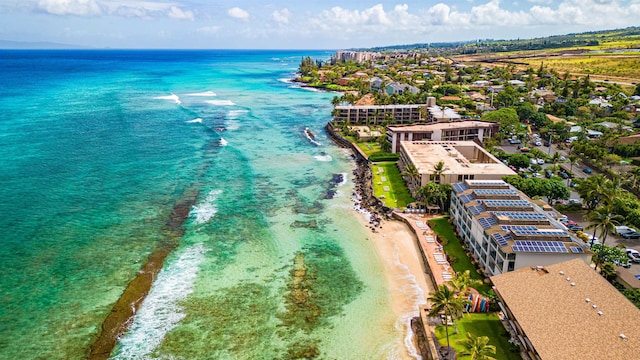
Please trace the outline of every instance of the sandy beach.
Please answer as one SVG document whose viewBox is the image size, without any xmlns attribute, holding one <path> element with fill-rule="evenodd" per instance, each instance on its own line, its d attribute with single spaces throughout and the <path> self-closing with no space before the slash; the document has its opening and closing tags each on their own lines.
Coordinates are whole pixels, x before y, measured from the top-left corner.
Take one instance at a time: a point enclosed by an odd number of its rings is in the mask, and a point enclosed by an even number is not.
<svg viewBox="0 0 640 360">
<path fill-rule="evenodd" d="M 374 232 L 363 220 L 363 224 L 369 229 L 369 236 L 383 265 L 385 275 L 390 291 L 393 310 L 397 316 L 396 328 L 403 333 L 403 344 L 398 344 L 397 359 L 413 359 L 417 358 L 410 331 L 409 322 L 412 317 L 417 316 L 419 312 L 418 305 L 425 303 L 429 293 L 433 290 L 424 270 L 417 246 L 415 236 L 408 226 L 402 222 L 394 220 L 384 220 Z"/>
</svg>

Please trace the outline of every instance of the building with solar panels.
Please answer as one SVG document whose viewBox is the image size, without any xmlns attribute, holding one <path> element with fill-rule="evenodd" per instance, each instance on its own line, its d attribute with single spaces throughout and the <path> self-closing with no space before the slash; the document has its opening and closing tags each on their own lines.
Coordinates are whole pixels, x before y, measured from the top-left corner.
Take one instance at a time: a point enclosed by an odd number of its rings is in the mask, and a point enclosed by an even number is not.
<svg viewBox="0 0 640 360">
<path fill-rule="evenodd" d="M 465 242 L 487 276 L 491 276 L 531 266 L 545 266 L 577 258 L 583 259 L 586 263 L 590 263 L 592 253 L 581 240 L 567 230 L 557 219 L 559 215 L 550 207 L 544 209 L 532 201 L 524 194 L 502 180 L 468 180 L 453 184 L 450 211 L 450 215 L 460 237 Z"/>
</svg>

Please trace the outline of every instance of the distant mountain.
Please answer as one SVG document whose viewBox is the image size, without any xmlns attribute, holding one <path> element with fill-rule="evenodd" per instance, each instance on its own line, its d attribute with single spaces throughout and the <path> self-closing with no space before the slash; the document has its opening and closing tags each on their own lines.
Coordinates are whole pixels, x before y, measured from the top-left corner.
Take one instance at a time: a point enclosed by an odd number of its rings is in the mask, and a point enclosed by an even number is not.
<svg viewBox="0 0 640 360">
<path fill-rule="evenodd" d="M 65 44 L 50 42 L 24 42 L 20 41 L 0 40 L 0 49 L 89 49 L 89 47 L 80 46 L 76 45 Z"/>
</svg>

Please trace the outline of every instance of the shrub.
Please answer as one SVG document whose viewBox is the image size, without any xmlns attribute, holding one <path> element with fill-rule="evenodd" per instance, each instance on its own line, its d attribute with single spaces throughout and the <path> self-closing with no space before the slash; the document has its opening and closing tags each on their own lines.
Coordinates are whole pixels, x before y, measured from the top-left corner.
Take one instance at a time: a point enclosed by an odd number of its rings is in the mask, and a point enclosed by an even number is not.
<svg viewBox="0 0 640 360">
<path fill-rule="evenodd" d="M 369 155 L 369 161 L 373 162 L 390 161 L 396 161 L 400 158 L 398 153 L 377 152 L 376 152 Z"/>
</svg>

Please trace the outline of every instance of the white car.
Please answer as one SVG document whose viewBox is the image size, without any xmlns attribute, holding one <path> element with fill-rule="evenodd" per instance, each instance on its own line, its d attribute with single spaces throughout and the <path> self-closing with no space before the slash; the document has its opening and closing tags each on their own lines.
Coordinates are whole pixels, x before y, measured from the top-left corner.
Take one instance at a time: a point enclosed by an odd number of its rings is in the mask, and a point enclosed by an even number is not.
<svg viewBox="0 0 640 360">
<path fill-rule="evenodd" d="M 545 161 L 544 159 L 540 158 L 537 159 L 537 164 L 540 165 L 544 165 Z"/>
<path fill-rule="evenodd" d="M 538 140 L 539 141 L 535 141 L 534 145 L 537 146 L 542 146 L 542 142 Z"/>
<path fill-rule="evenodd" d="M 626 252 L 630 260 L 631 261 L 635 263 L 640 263 L 640 252 L 634 249 L 626 249 Z"/>
</svg>

